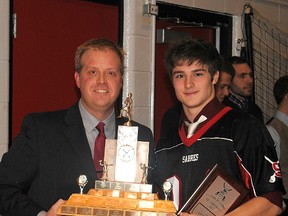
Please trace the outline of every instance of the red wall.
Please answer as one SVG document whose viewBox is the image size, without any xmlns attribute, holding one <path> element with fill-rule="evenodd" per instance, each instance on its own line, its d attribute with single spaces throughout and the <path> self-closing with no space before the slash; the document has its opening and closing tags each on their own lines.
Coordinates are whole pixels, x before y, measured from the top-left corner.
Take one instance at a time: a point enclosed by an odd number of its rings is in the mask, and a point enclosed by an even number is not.
<svg viewBox="0 0 288 216">
<path fill-rule="evenodd" d="M 19 131 L 22 120 L 27 113 L 60 109 L 68 107 L 78 100 L 78 93 L 74 81 L 74 56 L 76 48 L 86 40 L 92 38 L 106 37 L 118 42 L 118 6 L 107 5 L 79 0 L 14 0 L 14 11 L 17 15 L 17 37 L 13 40 L 12 75 L 11 93 L 12 97 L 12 140 Z"/>
</svg>

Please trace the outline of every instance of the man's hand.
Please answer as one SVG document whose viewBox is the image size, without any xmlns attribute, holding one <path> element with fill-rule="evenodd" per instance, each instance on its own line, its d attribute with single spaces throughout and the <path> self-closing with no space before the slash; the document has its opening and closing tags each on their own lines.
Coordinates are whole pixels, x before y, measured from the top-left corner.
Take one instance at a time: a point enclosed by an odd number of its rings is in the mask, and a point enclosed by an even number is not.
<svg viewBox="0 0 288 216">
<path fill-rule="evenodd" d="M 46 216 L 55 216 L 57 215 L 57 211 L 60 206 L 66 202 L 62 199 L 59 199 L 49 210 L 46 214 Z"/>
</svg>

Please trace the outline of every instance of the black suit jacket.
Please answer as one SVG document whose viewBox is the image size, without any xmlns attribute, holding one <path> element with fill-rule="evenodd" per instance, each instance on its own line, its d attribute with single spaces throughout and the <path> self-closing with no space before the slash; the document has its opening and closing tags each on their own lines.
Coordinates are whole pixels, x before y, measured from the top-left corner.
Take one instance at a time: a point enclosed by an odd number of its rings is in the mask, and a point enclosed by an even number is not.
<svg viewBox="0 0 288 216">
<path fill-rule="evenodd" d="M 19 134 L 15 139 L 12 146 L 8 152 L 4 155 L 0 164 L 0 213 L 4 216 L 9 215 L 18 216 L 35 216 L 42 210 L 48 210 L 59 198 L 66 199 L 73 193 L 79 193 L 79 187 L 76 181 L 80 174 L 85 174 L 88 179 L 88 183 L 84 189 L 84 193 L 94 187 L 94 182 L 97 177 L 90 148 L 86 136 L 85 131 L 77 102 L 70 109 L 43 113 L 36 113 L 28 115 L 24 118 L 21 130 Z M 138 141 L 150 141 L 149 163 L 154 163 L 154 145 L 152 133 L 150 129 L 133 121 L 133 125 L 139 126 Z M 128 120 L 124 118 L 116 120 L 116 125 L 121 125 Z"/>
</svg>

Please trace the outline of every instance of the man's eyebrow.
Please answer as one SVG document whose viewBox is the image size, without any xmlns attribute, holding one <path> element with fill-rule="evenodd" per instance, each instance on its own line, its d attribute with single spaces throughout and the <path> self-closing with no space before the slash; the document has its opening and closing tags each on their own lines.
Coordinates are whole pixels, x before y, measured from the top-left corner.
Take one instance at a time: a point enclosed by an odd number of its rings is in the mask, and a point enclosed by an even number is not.
<svg viewBox="0 0 288 216">
<path fill-rule="evenodd" d="M 249 72 L 241 72 L 238 74 L 250 74 L 254 72 L 251 71 Z"/>
</svg>

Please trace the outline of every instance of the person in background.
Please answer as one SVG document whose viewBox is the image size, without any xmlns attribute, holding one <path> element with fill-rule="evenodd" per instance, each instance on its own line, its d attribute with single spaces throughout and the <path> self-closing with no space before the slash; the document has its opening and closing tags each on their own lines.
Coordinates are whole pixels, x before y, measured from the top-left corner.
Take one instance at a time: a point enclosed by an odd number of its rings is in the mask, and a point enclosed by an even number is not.
<svg viewBox="0 0 288 216">
<path fill-rule="evenodd" d="M 224 98 L 228 96 L 229 96 L 229 91 L 231 83 L 231 81 L 233 78 L 235 74 L 235 72 L 234 68 L 231 63 L 227 61 L 223 58 L 221 62 L 221 70 L 220 68 L 219 78 L 215 86 L 215 90 L 216 96 L 220 102 L 223 102 Z"/>
<path fill-rule="evenodd" d="M 205 41 L 196 41 L 192 40 L 173 45 L 166 54 L 166 68 L 173 85 L 177 99 L 182 103 L 182 110 L 179 123 L 168 131 L 167 136 L 160 139 L 156 147 L 156 166 L 154 170 L 155 183 L 159 189 L 159 194 L 164 199 L 162 188 L 163 182 L 173 180 L 173 187 L 172 199 L 177 203 L 178 209 L 182 207 L 206 176 L 207 171 L 217 164 L 228 174 L 244 184 L 249 191 L 248 200 L 232 211 L 227 215 L 279 215 L 282 211 L 282 195 L 285 191 L 282 182 L 281 171 L 277 165 L 277 157 L 273 142 L 264 124 L 244 112 L 239 111 L 223 105 L 215 96 L 215 84 L 218 82 L 221 58 L 216 48 L 211 44 Z M 188 213 L 180 213 L 184 215 Z"/>
<path fill-rule="evenodd" d="M 116 118 L 114 105 L 121 91 L 124 68 L 124 52 L 113 41 L 106 39 L 93 39 L 85 42 L 77 48 L 75 59 L 75 71 L 74 76 L 76 84 L 81 93 L 81 99 L 68 109 L 56 111 L 30 114 L 25 117 L 20 132 L 14 140 L 11 148 L 3 157 L 0 164 L 0 215 L 7 216 L 35 216 L 39 215 L 56 216 L 57 208 L 73 193 L 79 193 L 80 190 L 76 179 L 81 175 L 87 175 L 88 182 L 84 189 L 84 193 L 95 186 L 94 182 L 103 174 L 101 168 L 97 168 L 98 160 L 94 163 L 95 155 L 98 151 L 94 149 L 95 140 L 100 132 L 95 128 L 99 123 L 104 127 L 105 137 L 114 140 L 117 136 L 117 127 L 127 122 L 127 118 Z M 136 122 L 132 121 L 133 126 L 139 126 L 138 141 L 150 141 L 149 166 L 153 167 L 154 157 L 154 146 L 152 132 L 149 128 Z M 152 179 L 148 172 L 148 182 Z"/>
<path fill-rule="evenodd" d="M 275 115 L 268 121 L 266 125 L 274 141 L 276 150 L 280 164 L 282 175 L 283 183 L 286 191 L 288 191 L 288 74 L 279 78 L 274 85 L 273 89 L 273 93 L 277 104 L 277 109 Z M 286 206 L 288 205 L 288 196 L 286 193 L 283 197 Z M 287 206 L 285 212 L 283 215 L 288 215 L 288 214 Z"/>
<path fill-rule="evenodd" d="M 234 56 L 227 59 L 230 63 L 231 62 L 235 70 L 235 75 L 232 80 L 230 87 L 230 95 L 224 99 L 223 103 L 226 105 L 231 107 L 235 109 L 241 110 L 250 114 L 258 119 L 264 123 L 263 113 L 259 106 L 254 103 L 251 98 L 253 91 L 254 86 L 253 79 L 253 73 L 251 69 L 246 60 L 240 57 Z"/>
<path fill-rule="evenodd" d="M 215 92 L 216 96 L 221 103 L 229 94 L 229 92 L 231 81 L 235 74 L 235 72 L 234 68 L 231 63 L 227 61 L 222 57 L 221 60 L 221 67 L 219 75 L 219 79 L 215 85 Z M 169 128 L 173 127 L 179 123 L 180 115 L 182 111 L 182 106 L 181 102 L 178 101 L 175 105 L 171 106 L 164 114 L 162 119 L 161 126 L 160 137 L 165 137 L 169 130 Z"/>
</svg>

